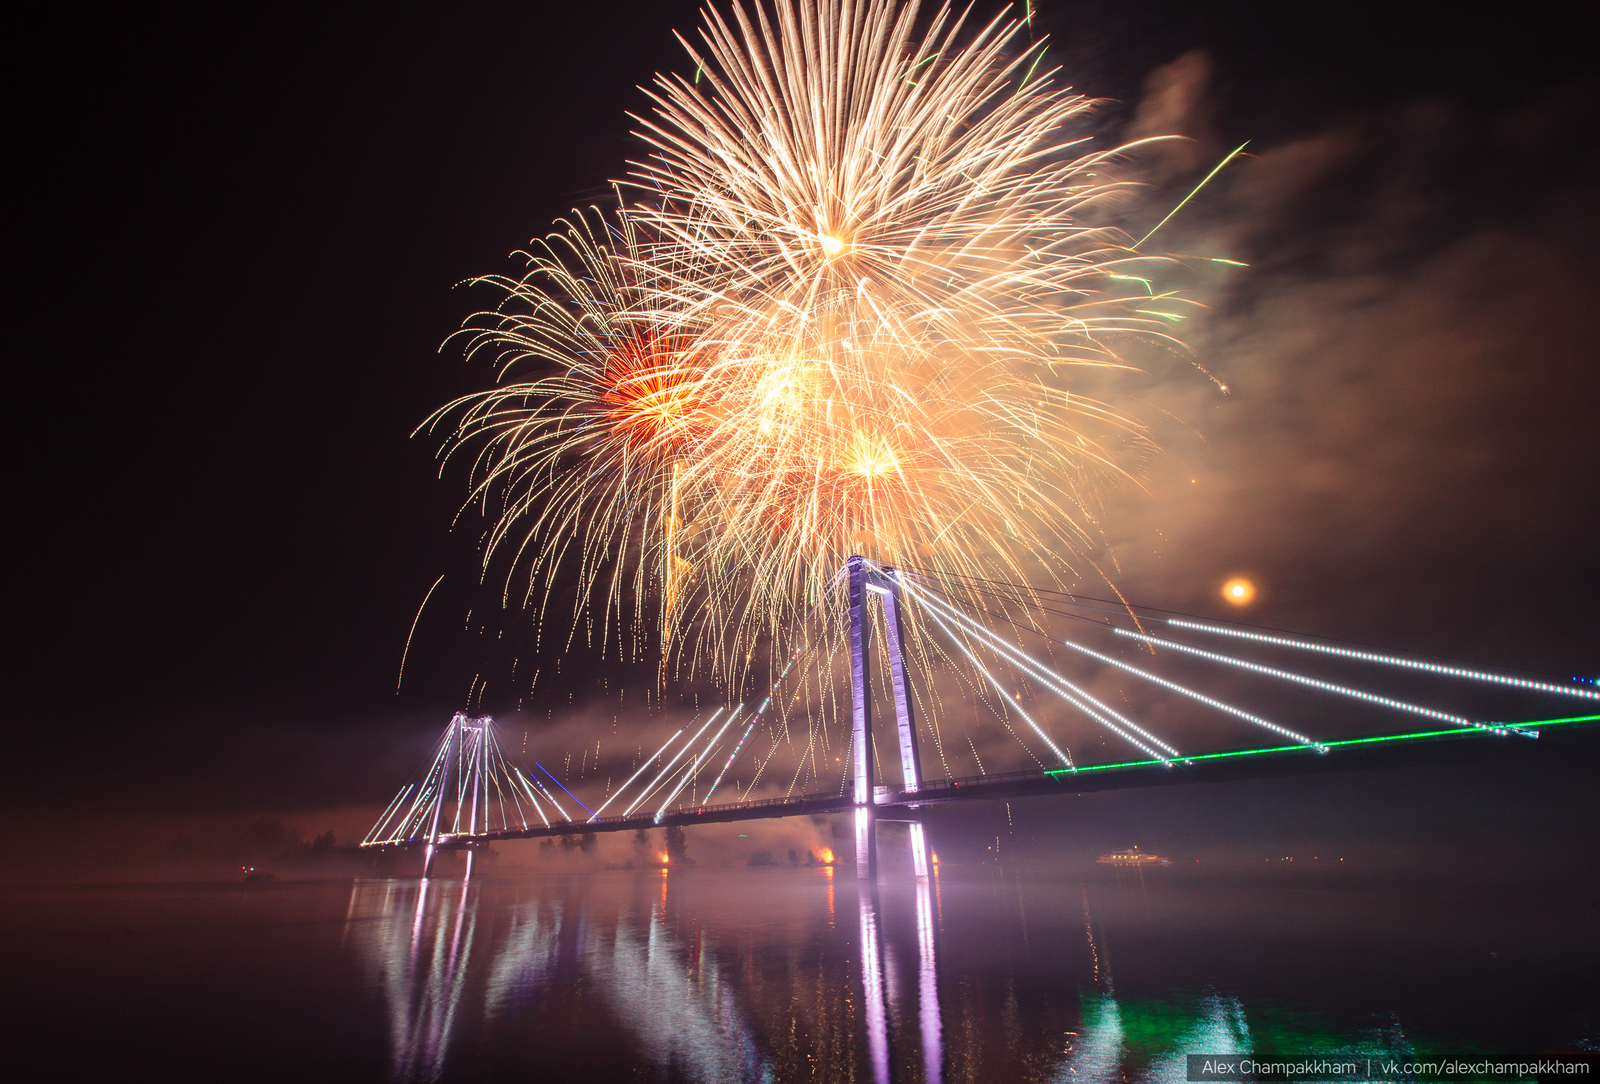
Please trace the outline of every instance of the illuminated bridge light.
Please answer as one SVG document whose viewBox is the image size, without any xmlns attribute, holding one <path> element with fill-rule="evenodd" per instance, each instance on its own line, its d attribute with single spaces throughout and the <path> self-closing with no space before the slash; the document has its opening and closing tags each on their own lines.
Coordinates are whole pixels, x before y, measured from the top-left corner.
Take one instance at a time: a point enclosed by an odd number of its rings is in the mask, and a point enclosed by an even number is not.
<svg viewBox="0 0 1600 1084">
<path fill-rule="evenodd" d="M 1384 706 L 1423 715 L 1460 726 L 1484 729 L 1503 729 L 1477 722 L 1453 714 L 1366 692 L 1341 685 L 1190 646 L 1176 642 L 1120 629 L 1114 629 L 1119 635 L 1162 646 L 1224 664 L 1233 666 L 1326 691 L 1332 692 Z"/>
<path fill-rule="evenodd" d="M 1063 645 L 1153 682 L 1171 690 L 1190 697 L 1219 710 L 1320 750 L 1325 749 L 1325 743 L 1318 743 L 1294 731 L 1144 670 L 1102 654 L 1068 640 L 1057 640 Z"/>
<path fill-rule="evenodd" d="M 1056 674 L 970 617 L 944 601 L 916 590 L 911 584 L 906 583 L 908 590 L 915 592 L 921 600 L 961 621 L 988 641 L 991 647 L 1032 674 L 1054 692 L 1146 754 L 1164 760 L 1163 755 L 1124 731 L 1112 718 L 1173 756 L 1179 755 L 1176 750 L 1077 686 Z M 1062 757 L 1068 764 L 1071 758 Z"/>
<path fill-rule="evenodd" d="M 1197 631 L 1364 661 L 1373 662 L 1447 676 L 1507 685 L 1515 687 L 1600 700 L 1600 692 L 1572 688 L 1553 683 L 1513 677 L 1388 654 L 1338 647 L 1334 645 L 1231 628 L 1177 618 L 1166 618 L 1166 622 L 1174 626 Z M 1594 679 L 1574 677 L 1574 681 L 1596 683 Z"/>
<path fill-rule="evenodd" d="M 939 614 L 930 609 L 928 612 L 946 633 L 952 643 L 956 645 L 983 674 L 997 692 L 1005 698 L 1064 764 L 1072 769 L 1074 763 L 1067 754 L 1061 751 L 1022 707 L 1015 697 L 1008 693 L 1004 688 L 961 641 Z M 1154 756 L 1159 755 L 1143 746 L 1134 739 L 1127 739 L 1148 754 Z"/>
</svg>

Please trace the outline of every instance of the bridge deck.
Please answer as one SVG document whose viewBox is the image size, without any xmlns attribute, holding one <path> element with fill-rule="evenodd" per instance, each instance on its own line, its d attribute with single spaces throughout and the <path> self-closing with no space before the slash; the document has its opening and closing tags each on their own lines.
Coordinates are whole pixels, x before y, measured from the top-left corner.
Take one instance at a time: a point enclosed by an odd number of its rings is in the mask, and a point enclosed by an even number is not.
<svg viewBox="0 0 1600 1084">
<path fill-rule="evenodd" d="M 1302 774 L 1332 770 L 1365 770 L 1488 758 L 1502 759 L 1555 754 L 1600 737 L 1600 715 L 1529 723 L 1530 733 L 1517 734 L 1475 730 L 1453 730 L 1367 737 L 1326 743 L 1322 752 L 1303 746 L 1199 754 L 1166 762 L 1144 761 L 1048 771 L 1016 772 L 928 781 L 917 791 L 878 786 L 874 810 L 884 819 L 912 819 L 920 807 L 958 801 L 1005 800 L 1153 786 L 1176 785 Z M 438 845 L 450 849 L 507 840 L 842 813 L 856 808 L 849 796 L 828 793 L 705 806 L 681 807 L 662 813 L 598 820 L 566 821 L 508 830 L 444 836 Z M 420 840 L 374 844 L 369 847 L 418 845 Z"/>
</svg>

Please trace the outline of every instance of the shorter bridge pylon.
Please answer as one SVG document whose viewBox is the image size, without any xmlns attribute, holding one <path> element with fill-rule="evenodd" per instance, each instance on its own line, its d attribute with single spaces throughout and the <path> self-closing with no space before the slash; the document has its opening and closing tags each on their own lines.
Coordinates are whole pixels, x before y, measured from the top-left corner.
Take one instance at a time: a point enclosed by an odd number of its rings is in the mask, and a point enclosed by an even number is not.
<svg viewBox="0 0 1600 1084">
<path fill-rule="evenodd" d="M 456 713 L 442 736 L 423 780 L 406 785 L 394 798 L 363 841 L 363 846 L 423 845 L 424 849 L 424 877 L 430 876 L 437 851 L 443 847 L 467 849 L 467 875 L 471 875 L 474 848 L 490 835 L 551 825 L 543 805 L 551 804 L 565 822 L 572 819 L 539 779 L 510 763 L 501 751 L 492 718 Z"/>
</svg>

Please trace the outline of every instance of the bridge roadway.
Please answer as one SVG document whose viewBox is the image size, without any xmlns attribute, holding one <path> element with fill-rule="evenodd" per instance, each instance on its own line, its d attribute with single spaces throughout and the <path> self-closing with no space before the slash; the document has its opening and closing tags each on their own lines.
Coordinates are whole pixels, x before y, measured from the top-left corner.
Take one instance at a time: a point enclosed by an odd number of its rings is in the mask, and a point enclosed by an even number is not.
<svg viewBox="0 0 1600 1084">
<path fill-rule="evenodd" d="M 1600 736 L 1600 715 L 1539 723 L 1535 732 L 1520 734 L 1469 729 L 1367 737 L 1327 743 L 1325 753 L 1303 746 L 1198 754 L 1164 763 L 1147 761 L 1048 771 L 1025 771 L 927 781 L 916 791 L 879 786 L 875 808 L 879 820 L 916 820 L 920 808 L 943 803 L 1091 793 L 1097 791 L 1288 776 L 1338 770 L 1369 770 L 1490 759 L 1500 762 L 1544 756 L 1560 757 L 1564 751 L 1593 747 Z M 828 793 L 701 806 L 678 807 L 664 813 L 559 822 L 529 828 L 442 836 L 438 845 L 444 848 L 463 848 L 507 840 L 844 813 L 856 808 L 849 796 Z M 416 840 L 378 846 L 406 846 L 424 842 Z"/>
</svg>

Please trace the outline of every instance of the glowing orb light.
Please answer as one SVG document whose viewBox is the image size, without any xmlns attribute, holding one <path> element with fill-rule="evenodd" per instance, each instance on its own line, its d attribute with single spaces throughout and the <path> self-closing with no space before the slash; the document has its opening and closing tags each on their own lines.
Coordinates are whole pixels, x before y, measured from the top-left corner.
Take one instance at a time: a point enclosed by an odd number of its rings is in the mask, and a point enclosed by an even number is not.
<svg viewBox="0 0 1600 1084">
<path fill-rule="evenodd" d="M 1240 577 L 1235 577 L 1226 582 L 1222 589 L 1222 595 L 1225 600 L 1237 606 L 1246 606 L 1254 599 L 1256 592 L 1255 586 L 1250 580 Z"/>
</svg>

